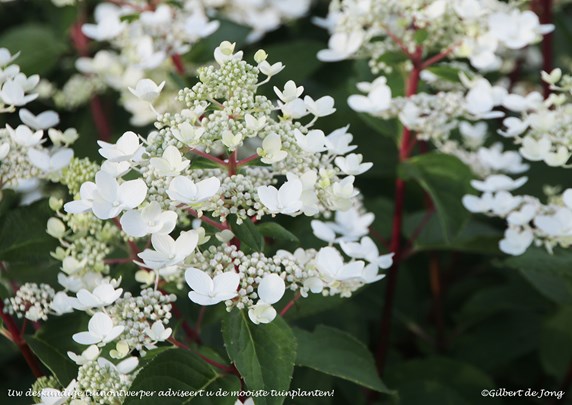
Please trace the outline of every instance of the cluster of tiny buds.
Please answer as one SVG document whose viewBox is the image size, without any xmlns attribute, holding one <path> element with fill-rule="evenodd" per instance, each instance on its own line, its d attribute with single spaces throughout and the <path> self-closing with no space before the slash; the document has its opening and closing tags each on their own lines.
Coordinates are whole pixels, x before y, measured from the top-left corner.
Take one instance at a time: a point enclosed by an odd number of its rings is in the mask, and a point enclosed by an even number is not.
<svg viewBox="0 0 572 405">
<path fill-rule="evenodd" d="M 5 304 L 4 311 L 9 314 L 15 315 L 19 318 L 23 317 L 33 322 L 41 320 L 46 320 L 50 311 L 50 306 L 55 294 L 54 290 L 50 285 L 46 284 L 26 283 L 17 290 L 15 296 L 5 299 L 4 304 Z"/>
</svg>

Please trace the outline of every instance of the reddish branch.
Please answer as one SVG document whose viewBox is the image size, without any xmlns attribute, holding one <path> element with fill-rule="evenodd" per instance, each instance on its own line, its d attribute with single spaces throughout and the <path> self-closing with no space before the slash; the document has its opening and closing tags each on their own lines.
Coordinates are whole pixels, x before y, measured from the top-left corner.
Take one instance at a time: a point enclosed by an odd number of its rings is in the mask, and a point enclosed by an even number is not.
<svg viewBox="0 0 572 405">
<path fill-rule="evenodd" d="M 199 216 L 198 212 L 195 210 L 191 208 L 187 208 L 186 211 L 194 217 L 208 224 L 221 231 L 229 229 L 227 225 L 216 221 L 204 215 Z"/>
<path fill-rule="evenodd" d="M 27 344 L 22 333 L 20 333 L 19 329 L 14 320 L 10 315 L 4 312 L 4 304 L 2 300 L 0 300 L 0 315 L 4 324 L 7 328 L 10 340 L 17 345 L 28 365 L 36 378 L 38 378 L 44 375 L 41 369 L 38 361 Z"/>
<path fill-rule="evenodd" d="M 552 32 L 545 35 L 542 43 L 543 65 L 543 70 L 549 73 L 553 70 L 553 34 Z M 553 24 L 553 0 L 540 0 L 540 9 L 539 11 L 541 24 Z M 543 81 L 544 98 L 547 98 L 550 93 L 550 85 Z"/>
<path fill-rule="evenodd" d="M 182 76 L 184 76 L 186 71 L 185 68 L 184 64 L 180 55 L 181 54 L 174 54 L 170 57 L 175 67 L 178 74 Z"/>
<path fill-rule="evenodd" d="M 285 316 L 288 311 L 292 308 L 301 296 L 301 294 L 299 291 L 292 300 L 287 303 L 285 307 L 281 310 L 280 315 L 281 317 Z"/>
</svg>

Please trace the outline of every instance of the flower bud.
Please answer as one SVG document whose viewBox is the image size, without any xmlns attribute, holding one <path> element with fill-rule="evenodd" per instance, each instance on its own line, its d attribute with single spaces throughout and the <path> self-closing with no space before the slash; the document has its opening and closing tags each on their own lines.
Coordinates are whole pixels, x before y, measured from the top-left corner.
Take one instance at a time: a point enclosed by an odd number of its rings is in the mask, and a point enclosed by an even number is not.
<svg viewBox="0 0 572 405">
<path fill-rule="evenodd" d="M 267 54 L 264 50 L 260 49 L 255 53 L 254 58 L 255 62 L 259 64 L 260 63 L 266 60 L 268 55 Z"/>
<path fill-rule="evenodd" d="M 64 236 L 66 229 L 65 225 L 64 224 L 60 219 L 53 217 L 48 220 L 46 232 L 53 237 L 59 239 Z"/>
</svg>

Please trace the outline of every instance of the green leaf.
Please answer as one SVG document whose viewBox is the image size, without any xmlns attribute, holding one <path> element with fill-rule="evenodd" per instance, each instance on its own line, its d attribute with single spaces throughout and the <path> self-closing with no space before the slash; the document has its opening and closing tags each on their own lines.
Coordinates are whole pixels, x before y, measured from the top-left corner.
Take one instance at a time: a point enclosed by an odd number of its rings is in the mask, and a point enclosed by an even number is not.
<svg viewBox="0 0 572 405">
<path fill-rule="evenodd" d="M 539 356 L 543 367 L 546 372 L 558 379 L 562 379 L 572 360 L 572 307 L 567 307 L 561 309 L 558 313 L 548 319 L 544 324 L 541 331 Z"/>
<path fill-rule="evenodd" d="M 492 379 L 480 370 L 470 364 L 444 357 L 431 357 L 406 361 L 392 367 L 386 378 L 387 383 L 399 391 L 400 404 L 416 404 L 413 400 L 412 384 L 428 383 L 440 385 L 460 400 L 453 403 L 482 404 L 498 405 L 500 401 L 496 398 L 480 396 L 483 389 L 494 389 L 495 385 Z M 440 399 L 435 403 L 446 403 L 447 393 L 441 392 L 441 388 L 434 391 L 438 391 L 431 394 Z M 421 391 L 425 391 L 424 386 L 416 386 Z M 431 402 L 420 401 L 425 404 Z"/>
<path fill-rule="evenodd" d="M 230 41 L 236 43 L 235 51 L 239 51 L 245 42 L 250 29 L 230 21 L 222 19 L 217 20 L 221 22 L 219 28 L 211 35 L 200 40 L 200 41 L 193 45 L 192 49 L 182 57 L 186 60 L 200 65 L 209 62 L 213 61 L 213 52 L 215 48 L 219 46 L 222 41 Z"/>
<path fill-rule="evenodd" d="M 462 197 L 470 192 L 470 181 L 472 177 L 471 170 L 457 158 L 453 156 L 433 152 L 412 158 L 401 164 L 399 170 L 400 176 L 406 180 L 416 180 L 430 196 L 436 208 L 446 241 L 449 241 L 458 234 L 470 217 L 470 213 L 462 205 Z"/>
<path fill-rule="evenodd" d="M 267 222 L 256 225 L 256 227 L 260 233 L 264 236 L 269 237 L 273 239 L 286 241 L 291 242 L 299 243 L 299 239 L 292 233 L 286 229 L 281 225 L 275 222 Z"/>
<path fill-rule="evenodd" d="M 558 249 L 552 254 L 548 253 L 545 249 L 536 247 L 531 247 L 522 255 L 509 258 L 500 263 L 503 265 L 518 270 L 531 284 L 546 297 L 556 303 L 567 305 L 572 305 L 572 273 L 570 270 L 572 267 L 572 252 L 569 250 Z"/>
<path fill-rule="evenodd" d="M 5 32 L 0 38 L 0 47 L 4 47 L 9 49 L 13 53 L 20 51 L 20 55 L 15 61 L 20 67 L 23 72 L 28 75 L 34 74 L 45 75 L 56 66 L 59 61 L 60 57 L 66 50 L 65 42 L 59 40 L 48 26 L 31 23 L 15 27 Z"/>
<path fill-rule="evenodd" d="M 278 317 L 269 324 L 254 325 L 249 319 L 245 311 L 234 310 L 223 319 L 222 329 L 225 346 L 228 354 L 243 378 L 248 388 L 252 390 L 288 390 L 293 372 L 296 355 L 296 340 L 292 331 L 282 317 Z M 285 398 L 270 396 L 265 398 L 261 397 L 256 399 L 256 405 L 275 404 L 282 404 Z"/>
<path fill-rule="evenodd" d="M 454 67 L 445 65 L 438 66 L 433 66 L 428 68 L 427 70 L 440 78 L 450 82 L 458 83 L 460 81 L 459 76 L 460 70 Z"/>
<path fill-rule="evenodd" d="M 130 388 L 130 392 L 154 392 L 154 396 L 133 397 L 127 397 L 124 404 L 153 405 L 160 403 L 164 405 L 178 405 L 183 403 L 202 404 L 224 404 L 233 405 L 237 398 L 237 394 L 240 389 L 240 381 L 233 375 L 223 374 L 196 355 L 187 350 L 177 349 L 171 349 L 158 354 L 138 373 Z M 160 396 L 161 392 L 169 392 L 187 393 L 180 396 Z M 216 393 L 219 389 L 229 394 L 225 396 L 205 396 L 209 393 Z M 195 395 L 191 396 L 194 391 Z"/>
<path fill-rule="evenodd" d="M 41 361 L 54 375 L 62 386 L 66 387 L 72 379 L 76 378 L 77 374 L 77 366 L 72 362 L 68 356 L 49 343 L 36 336 L 26 336 L 26 341 L 34 353 Z"/>
<path fill-rule="evenodd" d="M 396 119 L 384 119 L 377 117 L 372 116 L 366 113 L 357 113 L 360 119 L 369 127 L 375 131 L 379 134 L 390 138 L 397 141 L 398 135 L 398 129 L 399 125 Z"/>
<path fill-rule="evenodd" d="M 373 358 L 366 346 L 354 337 L 340 330 L 319 324 L 312 333 L 295 327 L 294 331 L 298 344 L 298 351 L 296 361 L 297 365 L 311 368 L 326 374 L 341 378 L 382 393 L 393 394 L 379 378 Z"/>
<path fill-rule="evenodd" d="M 246 252 L 262 252 L 264 244 L 264 239 L 262 234 L 258 230 L 256 226 L 249 220 L 243 221 L 240 225 L 236 223 L 235 218 L 230 218 L 229 222 L 232 231 L 235 235 L 240 241 L 242 251 L 247 247 Z"/>
</svg>

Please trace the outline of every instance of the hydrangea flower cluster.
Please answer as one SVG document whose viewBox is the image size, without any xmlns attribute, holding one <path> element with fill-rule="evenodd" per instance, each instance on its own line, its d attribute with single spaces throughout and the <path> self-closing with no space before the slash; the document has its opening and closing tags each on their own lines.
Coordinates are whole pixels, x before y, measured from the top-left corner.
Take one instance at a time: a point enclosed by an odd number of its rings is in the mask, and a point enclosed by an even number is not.
<svg viewBox="0 0 572 405">
<path fill-rule="evenodd" d="M 102 2 L 95 7 L 94 22 L 82 24 L 81 30 L 86 37 L 97 42 L 109 42 L 111 46 L 100 50 L 92 57 L 82 56 L 76 62 L 76 68 L 83 74 L 72 76 L 60 91 L 53 88 L 48 92 L 60 107 L 73 109 L 89 100 L 94 95 L 109 87 L 121 93 L 121 103 L 132 115 L 131 124 L 141 126 L 151 123 L 155 120 L 155 111 L 166 112 L 174 108 L 174 98 L 177 88 L 170 77 L 173 67 L 182 75 L 185 69 L 180 56 L 187 53 L 195 43 L 215 32 L 220 25 L 219 17 L 253 28 L 247 39 L 254 42 L 269 31 L 276 29 L 283 23 L 300 17 L 306 13 L 311 0 L 298 0 L 286 3 L 280 1 L 270 0 L 245 3 L 233 0 L 187 0 L 176 3 L 163 2 L 157 5 L 141 0 L 123 2 Z M 149 77 L 163 86 L 167 85 L 162 97 L 154 103 L 154 112 L 130 90 L 142 77 Z"/>
<path fill-rule="evenodd" d="M 460 0 L 450 1 L 440 0 L 429 2 L 422 0 L 406 1 L 390 0 L 340 0 L 331 2 L 328 16 L 324 19 L 318 19 L 317 23 L 329 30 L 331 34 L 329 48 L 320 52 L 317 57 L 324 61 L 336 61 L 355 57 L 369 59 L 370 66 L 375 74 L 391 68 L 383 60 L 385 54 L 397 51 L 414 55 L 422 41 L 425 52 L 431 54 L 445 51 L 455 58 L 468 58 L 475 68 L 486 71 L 500 69 L 503 59 L 498 56 L 512 50 L 521 49 L 528 45 L 539 41 L 542 34 L 551 31 L 554 27 L 550 25 L 541 25 L 536 14 L 528 10 L 522 11 L 517 7 L 521 2 L 504 2 L 496 0 Z"/>
<path fill-rule="evenodd" d="M 20 71 L 20 67 L 12 62 L 17 58 L 18 54 L 13 55 L 5 48 L 0 48 L 0 113 L 13 113 L 17 111 L 19 120 L 13 120 L 19 124 L 6 124 L 0 131 L 0 188 L 9 188 L 28 192 L 23 202 L 30 202 L 41 196 L 39 189 L 42 180 L 58 180 L 62 171 L 70 162 L 74 153 L 69 147 L 78 137 L 77 132 L 72 128 L 62 131 L 55 128 L 59 123 L 59 115 L 53 111 L 45 111 L 36 115 L 24 107 L 38 97 L 36 89 L 41 78 L 37 75 L 27 76 Z M 43 146 L 47 139 L 44 135 L 46 131 L 52 146 Z"/>
</svg>

